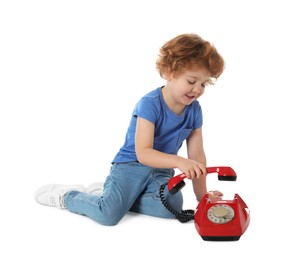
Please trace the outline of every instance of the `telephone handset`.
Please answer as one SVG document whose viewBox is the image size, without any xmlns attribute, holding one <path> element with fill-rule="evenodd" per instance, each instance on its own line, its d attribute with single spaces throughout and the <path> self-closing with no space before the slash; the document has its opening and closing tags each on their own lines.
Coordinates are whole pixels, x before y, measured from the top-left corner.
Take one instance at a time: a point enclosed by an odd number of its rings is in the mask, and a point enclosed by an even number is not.
<svg viewBox="0 0 286 260">
<path fill-rule="evenodd" d="M 234 170 L 230 167 L 220 166 L 222 167 L 207 167 L 206 169 L 208 174 L 211 173 L 217 172 L 218 174 L 218 179 L 223 181 L 236 181 L 237 177 L 237 176 Z M 172 178 L 171 177 L 168 183 L 168 188 L 169 192 L 173 195 L 176 193 L 185 186 L 185 184 L 184 179 L 187 177 L 185 173 L 182 173 Z"/>
<path fill-rule="evenodd" d="M 240 236 L 244 233 L 248 226 L 250 221 L 250 216 L 248 208 L 246 204 L 238 194 L 235 195 L 233 200 L 220 200 L 212 201 L 207 193 L 197 206 L 196 210 L 182 210 L 182 212 L 178 212 L 171 208 L 164 196 L 164 190 L 166 185 L 168 185 L 168 190 L 172 196 L 185 186 L 184 179 L 187 177 L 185 173 L 182 173 L 169 179 L 168 183 L 161 185 L 160 192 L 160 197 L 163 204 L 166 208 L 176 216 L 179 221 L 183 223 L 194 220 L 195 226 L 204 241 L 234 241 L 239 240 Z M 218 173 L 218 179 L 224 181 L 236 181 L 237 176 L 234 170 L 231 167 L 222 166 L 218 167 L 207 167 L 207 173 Z"/>
</svg>

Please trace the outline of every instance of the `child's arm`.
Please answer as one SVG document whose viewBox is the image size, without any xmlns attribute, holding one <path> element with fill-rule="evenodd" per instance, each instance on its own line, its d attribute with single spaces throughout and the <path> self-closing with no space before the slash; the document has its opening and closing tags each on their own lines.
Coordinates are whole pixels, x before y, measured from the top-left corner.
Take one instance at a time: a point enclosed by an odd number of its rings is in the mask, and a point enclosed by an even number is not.
<svg viewBox="0 0 286 260">
<path fill-rule="evenodd" d="M 198 129 L 193 130 L 191 134 L 188 138 L 187 140 L 187 144 L 188 158 L 199 162 L 206 166 L 206 158 L 203 146 L 202 128 L 198 128 Z M 207 192 L 206 181 L 206 175 L 203 175 L 199 177 L 201 178 L 196 179 L 192 179 L 194 192 L 198 201 L 200 201 Z"/>
<path fill-rule="evenodd" d="M 186 173 L 187 177 L 191 179 L 199 177 L 206 174 L 206 170 L 204 164 L 198 162 L 193 160 L 184 158 L 179 156 L 165 153 L 153 149 L 154 137 L 154 124 L 147 120 L 139 117 L 137 119 L 137 123 L 135 141 L 135 148 L 138 160 L 140 162 L 145 165 L 156 168 L 177 168 L 182 172 Z"/>
<path fill-rule="evenodd" d="M 192 159 L 205 165 L 206 167 L 206 158 L 205 153 L 203 148 L 203 144 L 202 129 L 200 128 L 192 131 L 191 135 L 189 136 L 187 140 L 187 144 L 188 158 Z M 201 175 L 200 178 L 192 179 L 194 192 L 198 201 L 200 201 L 207 192 L 206 177 L 206 175 Z M 222 195 L 224 194 L 219 191 L 210 191 L 212 192 L 208 192 L 210 198 L 214 200 L 221 199 Z"/>
</svg>

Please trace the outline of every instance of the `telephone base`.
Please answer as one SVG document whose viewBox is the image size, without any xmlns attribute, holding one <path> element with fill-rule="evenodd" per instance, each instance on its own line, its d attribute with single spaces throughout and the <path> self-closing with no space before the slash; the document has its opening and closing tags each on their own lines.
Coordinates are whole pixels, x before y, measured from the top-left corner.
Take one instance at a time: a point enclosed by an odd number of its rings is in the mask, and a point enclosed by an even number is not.
<svg viewBox="0 0 286 260">
<path fill-rule="evenodd" d="M 240 236 L 201 236 L 204 241 L 238 241 L 240 238 Z"/>
</svg>

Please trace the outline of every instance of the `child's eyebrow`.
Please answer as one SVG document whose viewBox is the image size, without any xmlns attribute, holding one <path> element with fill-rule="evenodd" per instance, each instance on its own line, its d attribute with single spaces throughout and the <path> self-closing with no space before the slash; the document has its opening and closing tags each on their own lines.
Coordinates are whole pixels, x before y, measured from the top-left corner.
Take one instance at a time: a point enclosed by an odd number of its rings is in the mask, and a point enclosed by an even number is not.
<svg viewBox="0 0 286 260">
<path fill-rule="evenodd" d="M 191 75 L 186 75 L 187 78 L 191 78 L 195 80 L 198 80 L 198 77 Z"/>
<path fill-rule="evenodd" d="M 186 75 L 188 78 L 192 78 L 196 80 L 201 79 L 197 77 L 198 76 L 190 75 Z M 206 79 L 205 78 L 204 82 L 210 81 L 211 79 L 211 77 L 210 77 Z"/>
</svg>

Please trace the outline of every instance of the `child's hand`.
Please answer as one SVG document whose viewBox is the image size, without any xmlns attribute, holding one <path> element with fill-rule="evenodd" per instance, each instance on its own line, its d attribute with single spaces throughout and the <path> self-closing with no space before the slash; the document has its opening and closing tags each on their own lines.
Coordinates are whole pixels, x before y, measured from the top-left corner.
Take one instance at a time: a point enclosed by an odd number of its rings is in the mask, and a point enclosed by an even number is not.
<svg viewBox="0 0 286 260">
<path fill-rule="evenodd" d="M 178 167 L 181 171 L 185 173 L 188 179 L 195 179 L 199 178 L 203 175 L 206 175 L 207 173 L 205 165 L 202 164 L 190 159 L 182 159 L 180 163 L 180 167 Z"/>
<path fill-rule="evenodd" d="M 210 191 L 208 192 L 209 198 L 212 200 L 216 200 L 214 201 L 218 200 L 221 200 L 223 196 L 223 193 L 219 191 L 215 190 L 216 191 Z"/>
</svg>

